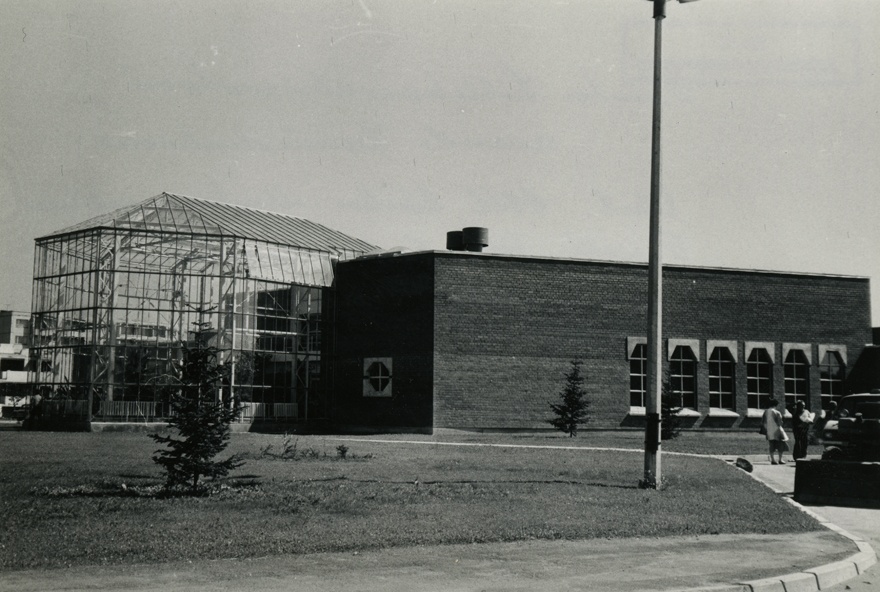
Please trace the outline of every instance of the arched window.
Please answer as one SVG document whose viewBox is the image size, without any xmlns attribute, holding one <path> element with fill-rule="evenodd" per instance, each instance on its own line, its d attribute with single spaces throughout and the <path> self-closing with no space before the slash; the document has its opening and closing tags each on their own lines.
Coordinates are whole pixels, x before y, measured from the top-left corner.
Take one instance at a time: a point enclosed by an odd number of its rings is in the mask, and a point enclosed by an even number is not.
<svg viewBox="0 0 880 592">
<path fill-rule="evenodd" d="M 646 344 L 641 343 L 635 345 L 631 353 L 630 360 L 630 407 L 645 407 L 646 403 L 647 377 L 647 348 Z"/>
<path fill-rule="evenodd" d="M 843 387 L 846 371 L 846 367 L 839 352 L 835 351 L 826 351 L 820 362 L 819 370 L 820 376 L 821 398 L 822 409 L 828 409 L 831 401 L 839 402 L 839 400 L 843 394 Z"/>
<path fill-rule="evenodd" d="M 708 360 L 709 374 L 709 393 L 710 407 L 732 410 L 735 410 L 735 398 L 734 359 L 729 349 L 725 347 L 715 347 Z"/>
<path fill-rule="evenodd" d="M 784 381 L 785 403 L 787 408 L 793 408 L 798 400 L 803 401 L 807 409 L 809 407 L 809 362 L 803 350 L 797 349 L 791 349 L 786 356 L 783 364 L 784 368 Z"/>
<path fill-rule="evenodd" d="M 669 372 L 670 380 L 669 384 L 670 404 L 674 407 L 696 409 L 697 405 L 696 396 L 696 357 L 689 346 L 677 346 L 670 358 Z"/>
<path fill-rule="evenodd" d="M 746 363 L 747 379 L 747 406 L 751 409 L 764 409 L 773 392 L 772 375 L 773 361 L 765 348 L 754 348 L 749 355 Z"/>
</svg>

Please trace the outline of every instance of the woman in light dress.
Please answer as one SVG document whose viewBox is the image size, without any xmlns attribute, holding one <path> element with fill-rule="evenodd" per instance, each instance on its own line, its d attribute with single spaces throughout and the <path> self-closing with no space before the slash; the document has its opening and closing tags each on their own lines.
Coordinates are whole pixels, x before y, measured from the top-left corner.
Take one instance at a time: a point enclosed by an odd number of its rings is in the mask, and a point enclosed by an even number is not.
<svg viewBox="0 0 880 592">
<path fill-rule="evenodd" d="M 768 402 L 762 417 L 762 427 L 768 441 L 771 464 L 786 464 L 783 458 L 783 453 L 789 450 L 787 442 L 789 439 L 783 427 L 783 416 L 777 408 L 779 403 L 776 400 L 771 398 Z M 774 453 L 778 454 L 778 462 L 774 458 Z"/>
</svg>

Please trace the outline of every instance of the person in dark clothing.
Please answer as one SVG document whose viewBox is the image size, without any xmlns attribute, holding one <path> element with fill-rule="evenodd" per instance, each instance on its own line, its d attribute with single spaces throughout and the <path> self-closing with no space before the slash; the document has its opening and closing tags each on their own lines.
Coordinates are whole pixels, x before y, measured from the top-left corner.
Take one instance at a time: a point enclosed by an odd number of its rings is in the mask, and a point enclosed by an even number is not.
<svg viewBox="0 0 880 592">
<path fill-rule="evenodd" d="M 804 402 L 799 400 L 796 404 L 794 412 L 792 414 L 792 426 L 795 442 L 792 456 L 796 460 L 806 457 L 809 443 L 809 433 L 814 421 L 814 414 L 806 410 Z"/>
</svg>

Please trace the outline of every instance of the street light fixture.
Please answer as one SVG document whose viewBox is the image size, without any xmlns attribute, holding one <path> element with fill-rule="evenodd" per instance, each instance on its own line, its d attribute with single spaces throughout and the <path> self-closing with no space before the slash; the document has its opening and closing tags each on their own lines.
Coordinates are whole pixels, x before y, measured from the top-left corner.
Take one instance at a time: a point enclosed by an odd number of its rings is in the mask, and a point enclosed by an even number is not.
<svg viewBox="0 0 880 592">
<path fill-rule="evenodd" d="M 654 70 L 650 207 L 649 270 L 648 333 L 647 351 L 645 455 L 643 486 L 656 489 L 661 483 L 661 429 L 662 357 L 662 281 L 660 203 L 661 144 L 660 140 L 661 122 L 661 59 L 662 21 L 665 17 L 665 0 L 651 0 L 654 5 L 655 34 L 654 41 Z M 677 0 L 682 4 L 696 0 Z"/>
</svg>

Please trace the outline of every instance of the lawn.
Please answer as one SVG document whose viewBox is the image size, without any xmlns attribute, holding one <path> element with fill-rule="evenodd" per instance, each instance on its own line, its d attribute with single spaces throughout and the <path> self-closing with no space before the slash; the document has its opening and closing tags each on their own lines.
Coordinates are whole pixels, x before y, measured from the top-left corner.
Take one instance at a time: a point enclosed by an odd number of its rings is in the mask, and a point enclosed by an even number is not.
<svg viewBox="0 0 880 592">
<path fill-rule="evenodd" d="M 580 437 L 492 435 L 395 436 L 392 443 L 376 443 L 365 437 L 342 440 L 332 437 L 234 434 L 229 451 L 242 454 L 247 462 L 210 498 L 160 497 L 155 494 L 162 477 L 150 457 L 157 446 L 142 433 L 48 433 L 1 431 L 0 478 L 0 570 L 78 565 L 156 562 L 370 549 L 376 547 L 544 539 L 575 539 L 601 537 L 654 537 L 724 533 L 801 532 L 820 529 L 818 524 L 737 469 L 719 460 L 671 455 L 663 457 L 668 487 L 662 491 L 638 489 L 644 455 L 634 452 L 445 445 L 450 442 L 636 448 L 642 444 L 638 435 L 584 432 Z M 761 438 L 689 434 L 664 449 L 713 454 L 763 453 Z M 336 449 L 341 443 L 348 447 L 344 460 Z"/>
</svg>

